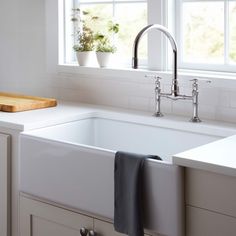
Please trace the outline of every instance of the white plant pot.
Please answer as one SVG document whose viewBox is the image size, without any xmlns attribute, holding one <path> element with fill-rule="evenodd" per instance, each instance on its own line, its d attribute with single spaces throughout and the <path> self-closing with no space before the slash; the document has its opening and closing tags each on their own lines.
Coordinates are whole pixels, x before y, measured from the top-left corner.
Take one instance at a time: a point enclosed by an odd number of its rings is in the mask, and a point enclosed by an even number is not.
<svg viewBox="0 0 236 236">
<path fill-rule="evenodd" d="M 112 54 L 111 52 L 96 52 L 97 60 L 100 67 L 107 67 L 109 63 L 110 59 L 110 58 Z"/>
<path fill-rule="evenodd" d="M 85 51 L 83 52 L 78 52 L 76 53 L 78 62 L 80 66 L 89 66 L 91 63 L 92 59 L 94 55 L 94 52 L 92 51 Z"/>
</svg>

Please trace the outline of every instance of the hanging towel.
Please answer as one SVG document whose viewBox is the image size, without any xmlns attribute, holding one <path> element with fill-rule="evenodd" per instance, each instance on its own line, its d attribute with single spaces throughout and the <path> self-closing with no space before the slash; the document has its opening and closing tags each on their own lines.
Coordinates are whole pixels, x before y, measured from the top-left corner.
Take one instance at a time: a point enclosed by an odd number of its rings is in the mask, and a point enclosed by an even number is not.
<svg viewBox="0 0 236 236">
<path fill-rule="evenodd" d="M 114 216 L 114 227 L 116 231 L 122 233 L 126 234 L 130 236 L 144 236 L 142 213 L 142 194 L 143 170 L 144 162 L 147 158 L 151 158 L 161 160 L 161 158 L 157 156 L 147 155 L 143 155 L 131 153 L 123 152 L 117 152 L 115 156 L 114 177 Z"/>
</svg>

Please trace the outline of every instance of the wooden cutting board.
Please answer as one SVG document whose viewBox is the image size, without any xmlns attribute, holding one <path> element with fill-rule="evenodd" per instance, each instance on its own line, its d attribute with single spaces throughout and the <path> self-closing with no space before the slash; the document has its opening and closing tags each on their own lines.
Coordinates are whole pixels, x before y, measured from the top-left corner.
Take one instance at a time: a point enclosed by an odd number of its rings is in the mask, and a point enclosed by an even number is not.
<svg viewBox="0 0 236 236">
<path fill-rule="evenodd" d="M 11 112 L 16 112 L 30 110 L 43 108 L 52 107 L 57 105 L 57 103 L 56 99 L 47 98 L 31 96 L 27 96 L 18 94 L 4 93 L 0 92 L 0 111 Z"/>
</svg>

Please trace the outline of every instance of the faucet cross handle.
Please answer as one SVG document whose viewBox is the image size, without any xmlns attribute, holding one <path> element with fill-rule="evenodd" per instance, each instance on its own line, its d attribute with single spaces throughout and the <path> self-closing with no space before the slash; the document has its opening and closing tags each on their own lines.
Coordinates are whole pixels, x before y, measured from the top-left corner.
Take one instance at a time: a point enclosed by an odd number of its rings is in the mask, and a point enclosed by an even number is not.
<svg viewBox="0 0 236 236">
<path fill-rule="evenodd" d="M 157 75 L 149 74 L 151 75 L 145 75 L 146 78 L 154 78 L 155 80 L 156 87 L 160 87 L 160 81 L 162 78 Z"/>
<path fill-rule="evenodd" d="M 202 81 L 208 83 L 212 83 L 212 80 L 199 78 L 197 78 L 189 80 L 194 83 L 195 84 L 196 84 L 200 81 L 201 82 Z"/>
<path fill-rule="evenodd" d="M 153 78 L 157 80 L 161 80 L 162 78 L 157 75 L 152 74 L 148 74 L 144 76 L 146 77 L 144 78 Z"/>
</svg>

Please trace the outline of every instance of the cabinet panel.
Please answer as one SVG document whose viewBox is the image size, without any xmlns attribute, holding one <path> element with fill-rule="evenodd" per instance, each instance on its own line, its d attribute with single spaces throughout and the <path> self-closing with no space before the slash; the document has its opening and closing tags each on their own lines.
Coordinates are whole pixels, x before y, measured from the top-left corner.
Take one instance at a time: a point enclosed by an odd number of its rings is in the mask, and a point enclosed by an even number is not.
<svg viewBox="0 0 236 236">
<path fill-rule="evenodd" d="M 50 221 L 47 219 L 45 219 L 38 217 L 33 216 L 32 219 L 32 235 L 35 236 L 80 236 L 79 230 L 68 227 L 67 227 L 64 225 Z"/>
<path fill-rule="evenodd" d="M 86 227 L 88 229 L 93 229 L 93 219 L 89 217 L 69 211 L 43 203 L 33 200 L 21 197 L 20 202 L 20 236 L 80 236 L 80 232 L 79 232 L 82 227 Z"/>
<path fill-rule="evenodd" d="M 195 206 L 201 208 L 207 209 L 218 212 L 235 217 L 236 217 L 236 203 L 235 199 L 236 193 L 236 177 L 227 176 L 210 172 L 187 168 L 186 172 L 186 201 L 187 205 Z"/>
<path fill-rule="evenodd" d="M 97 234 L 99 236 L 127 236 L 127 235 L 119 233 L 115 231 L 112 223 L 105 222 L 100 220 L 95 219 L 94 222 L 94 230 Z M 145 236 L 150 236 L 146 234 L 145 234 Z"/>
<path fill-rule="evenodd" d="M 236 228 L 236 218 L 231 217 L 224 215 L 218 214 L 214 212 L 209 211 L 198 208 L 187 206 L 186 211 L 187 209 L 186 216 L 187 236 L 235 236 Z"/>
<path fill-rule="evenodd" d="M 113 224 L 98 220 L 94 220 L 94 229 L 96 233 L 100 236 L 100 235 L 105 236 L 127 236 L 124 234 L 119 233 L 114 230 Z"/>
<path fill-rule="evenodd" d="M 11 199 L 10 192 L 10 135 L 0 134 L 0 235 L 3 236 L 10 236 L 10 197 Z"/>
<path fill-rule="evenodd" d="M 96 219 L 67 210 L 34 200 L 21 196 L 20 199 L 20 236 L 80 236 L 80 228 L 84 227 L 90 230 L 94 230 L 97 236 L 126 236 L 125 234 L 121 234 L 114 231 L 113 224 Z M 145 234 L 145 236 L 151 236 L 146 234 Z"/>
</svg>

